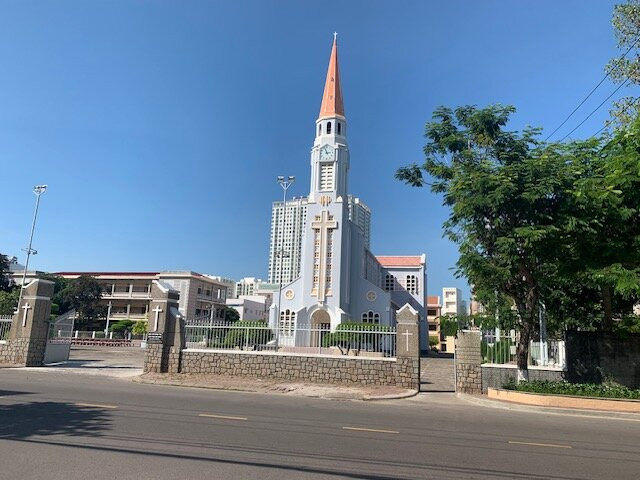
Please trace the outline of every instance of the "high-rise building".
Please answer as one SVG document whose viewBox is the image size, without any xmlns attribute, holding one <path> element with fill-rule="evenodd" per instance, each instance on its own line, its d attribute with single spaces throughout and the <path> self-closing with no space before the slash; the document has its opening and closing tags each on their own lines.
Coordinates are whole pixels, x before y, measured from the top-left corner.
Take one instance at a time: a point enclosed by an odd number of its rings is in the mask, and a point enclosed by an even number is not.
<svg viewBox="0 0 640 480">
<path fill-rule="evenodd" d="M 308 197 L 296 197 L 286 202 L 286 213 L 283 219 L 283 201 L 277 201 L 272 204 L 268 274 L 268 283 L 279 283 L 281 278 L 280 271 L 281 260 L 280 255 L 284 252 L 282 260 L 282 282 L 286 283 L 292 281 L 299 275 L 302 255 L 302 243 L 306 226 Z M 361 231 L 365 239 L 366 248 L 370 248 L 370 236 L 371 212 L 368 206 L 360 199 L 348 194 L 348 210 L 349 218 Z"/>
<path fill-rule="evenodd" d="M 234 298 L 240 298 L 240 296 L 251 296 L 255 294 L 256 286 L 264 281 L 255 277 L 244 277 L 235 283 Z"/>
</svg>

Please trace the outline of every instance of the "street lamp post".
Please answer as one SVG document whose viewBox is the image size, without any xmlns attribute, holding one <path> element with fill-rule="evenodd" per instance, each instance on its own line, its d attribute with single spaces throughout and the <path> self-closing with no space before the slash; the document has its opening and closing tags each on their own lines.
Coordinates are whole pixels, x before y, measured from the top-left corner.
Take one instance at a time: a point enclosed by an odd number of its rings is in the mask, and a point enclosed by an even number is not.
<svg viewBox="0 0 640 480">
<path fill-rule="evenodd" d="M 282 222 L 281 237 L 282 239 L 280 252 L 279 271 L 280 272 L 279 285 L 278 304 L 276 320 L 276 351 L 279 347 L 280 319 L 281 313 L 281 300 L 282 294 L 283 272 L 283 261 L 285 254 L 284 243 L 286 208 L 286 201 L 287 191 L 291 185 L 295 182 L 295 176 L 288 176 L 285 180 L 285 176 L 278 176 L 277 181 L 283 190 L 283 205 Z"/>
<path fill-rule="evenodd" d="M 30 256 L 37 254 L 37 251 L 32 249 L 32 243 L 35 227 L 39 206 L 40 200 L 40 196 L 47 190 L 47 185 L 36 185 L 33 190 L 36 196 L 36 202 L 34 214 L 30 233 L 29 242 L 27 249 L 23 249 L 27 253 L 25 265 L 23 273 L 22 280 L 16 312 L 18 312 L 20 308 L 23 295 Z"/>
</svg>

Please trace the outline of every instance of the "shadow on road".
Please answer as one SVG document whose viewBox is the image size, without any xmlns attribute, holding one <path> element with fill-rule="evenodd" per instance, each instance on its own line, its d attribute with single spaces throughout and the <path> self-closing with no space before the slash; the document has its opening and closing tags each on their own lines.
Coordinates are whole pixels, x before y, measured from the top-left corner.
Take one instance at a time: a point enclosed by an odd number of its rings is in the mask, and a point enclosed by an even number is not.
<svg viewBox="0 0 640 480">
<path fill-rule="evenodd" d="M 109 429 L 111 424 L 110 415 L 101 408 L 80 406 L 68 403 L 48 402 L 34 402 L 32 403 L 20 403 L 8 405 L 0 405 L 0 439 L 9 439 L 18 440 L 36 436 L 60 435 L 97 437 L 101 435 L 105 430 Z M 14 392 L 22 394 L 25 392 Z"/>
</svg>

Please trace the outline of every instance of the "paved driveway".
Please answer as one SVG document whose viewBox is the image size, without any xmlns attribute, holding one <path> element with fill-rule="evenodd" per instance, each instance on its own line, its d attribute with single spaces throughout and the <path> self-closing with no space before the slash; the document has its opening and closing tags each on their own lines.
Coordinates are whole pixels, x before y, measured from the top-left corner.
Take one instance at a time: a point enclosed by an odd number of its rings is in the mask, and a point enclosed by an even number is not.
<svg viewBox="0 0 640 480">
<path fill-rule="evenodd" d="M 33 367 L 42 370 L 53 369 L 65 372 L 98 375 L 105 375 L 115 377 L 130 377 L 142 374 L 145 350 L 137 347 L 120 347 L 72 346 L 69 359 L 68 361 L 55 364 L 51 364 L 44 367 Z"/>
<path fill-rule="evenodd" d="M 432 357 L 421 357 L 421 391 L 426 392 L 455 392 L 455 383 L 454 358 Z"/>
</svg>

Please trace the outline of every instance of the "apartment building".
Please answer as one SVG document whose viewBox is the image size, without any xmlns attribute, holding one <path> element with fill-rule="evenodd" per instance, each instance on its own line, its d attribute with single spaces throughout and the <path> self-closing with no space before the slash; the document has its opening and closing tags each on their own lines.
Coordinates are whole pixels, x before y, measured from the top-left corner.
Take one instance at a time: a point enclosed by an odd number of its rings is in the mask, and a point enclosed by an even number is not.
<svg viewBox="0 0 640 480">
<path fill-rule="evenodd" d="M 239 321 L 267 321 L 268 315 L 266 304 L 266 297 L 258 295 L 243 295 L 237 298 L 227 299 L 226 304 L 228 306 L 235 309 L 239 314 Z"/>
<path fill-rule="evenodd" d="M 163 284 L 180 292 L 179 311 L 188 318 L 198 316 L 211 315 L 212 311 L 216 315 L 222 315 L 225 308 L 227 290 L 226 286 L 213 280 L 209 277 L 192 271 L 165 271 L 161 272 L 56 272 L 55 275 L 70 279 L 86 276 L 94 277 L 104 288 L 102 298 L 107 311 L 107 316 L 110 322 L 126 319 L 133 321 L 148 321 L 149 313 L 151 285 L 154 280 L 158 280 Z"/>
<path fill-rule="evenodd" d="M 239 298 L 242 296 L 249 296 L 254 295 L 257 284 L 263 283 L 263 280 L 259 279 L 255 277 L 244 277 L 235 283 L 234 293 L 233 298 Z"/>
</svg>

